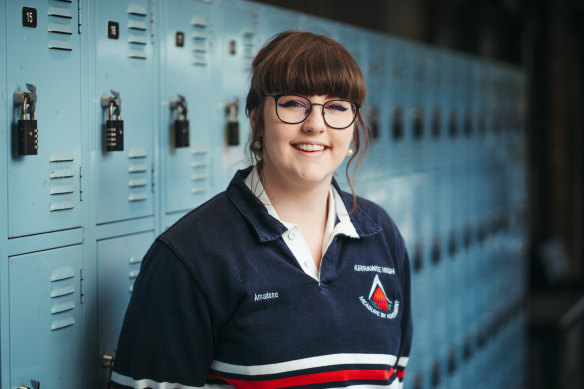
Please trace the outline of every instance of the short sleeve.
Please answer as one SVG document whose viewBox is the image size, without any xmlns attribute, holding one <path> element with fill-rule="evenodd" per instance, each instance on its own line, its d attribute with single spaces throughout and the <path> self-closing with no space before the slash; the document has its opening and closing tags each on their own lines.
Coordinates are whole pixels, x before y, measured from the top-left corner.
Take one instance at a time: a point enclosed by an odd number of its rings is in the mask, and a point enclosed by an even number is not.
<svg viewBox="0 0 584 389">
<path fill-rule="evenodd" d="M 156 240 L 145 256 L 140 273 L 134 285 L 133 293 L 127 310 L 118 343 L 110 385 L 111 389 L 140 388 L 168 388 L 170 383 L 182 387 L 195 388 L 204 386 L 212 358 L 214 338 L 208 304 L 202 292 L 180 258 L 163 242 Z"/>
</svg>

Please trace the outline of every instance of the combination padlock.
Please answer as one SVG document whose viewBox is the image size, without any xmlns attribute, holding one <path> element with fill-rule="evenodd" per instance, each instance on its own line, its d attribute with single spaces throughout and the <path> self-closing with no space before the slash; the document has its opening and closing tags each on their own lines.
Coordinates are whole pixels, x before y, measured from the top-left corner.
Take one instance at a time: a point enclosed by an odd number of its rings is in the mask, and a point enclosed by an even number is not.
<svg viewBox="0 0 584 389">
<path fill-rule="evenodd" d="M 37 122 L 34 118 L 34 114 L 36 102 L 36 87 L 31 84 L 26 84 L 27 88 L 29 89 L 30 93 L 19 91 L 14 91 L 14 105 L 21 105 L 21 113 L 19 121 L 18 119 L 17 144 L 18 155 L 38 155 L 38 133 Z M 30 115 L 30 119 L 27 118 L 27 111 Z"/>
<path fill-rule="evenodd" d="M 177 114 L 177 118 L 175 121 L 175 147 L 177 148 L 188 147 L 190 144 L 190 137 L 189 122 L 187 118 L 187 111 L 186 102 L 183 96 L 179 94 L 180 101 L 176 103 Z M 183 116 L 183 119 L 180 117 Z"/>
<path fill-rule="evenodd" d="M 105 131 L 105 141 L 106 151 L 123 151 L 124 147 L 124 139 L 123 135 L 124 131 L 123 126 L 123 121 L 120 114 L 119 109 L 116 105 L 112 99 L 109 104 L 109 118 L 106 122 Z M 113 110 L 115 106 L 117 108 L 116 119 L 113 119 Z"/>
<path fill-rule="evenodd" d="M 227 144 L 230 146 L 239 146 L 239 122 L 237 118 L 238 107 L 239 101 L 237 98 L 235 101 L 227 104 L 227 112 L 229 116 L 229 120 L 227 124 Z"/>
<path fill-rule="evenodd" d="M 34 119 L 34 112 L 30 112 L 30 119 L 27 119 L 26 114 L 26 107 L 28 98 L 26 95 L 23 99 L 22 108 L 21 119 L 18 120 L 18 155 L 38 155 L 38 137 L 37 120 Z"/>
<path fill-rule="evenodd" d="M 175 120 L 175 148 L 189 147 L 189 122 L 186 116 L 186 111 L 184 114 L 184 119 L 180 120 L 180 112 L 179 114 L 179 118 Z"/>
</svg>

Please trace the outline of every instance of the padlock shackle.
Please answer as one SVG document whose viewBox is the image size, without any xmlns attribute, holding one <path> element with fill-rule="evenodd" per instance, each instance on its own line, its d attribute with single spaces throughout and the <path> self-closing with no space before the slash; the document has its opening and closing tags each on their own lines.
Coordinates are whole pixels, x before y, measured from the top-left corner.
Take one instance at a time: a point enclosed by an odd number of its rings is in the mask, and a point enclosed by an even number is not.
<svg viewBox="0 0 584 389">
<path fill-rule="evenodd" d="M 26 108 L 28 101 L 28 95 L 26 94 L 24 94 L 22 99 L 21 108 L 21 118 L 22 120 L 26 120 Z"/>
<path fill-rule="evenodd" d="M 117 120 L 121 120 L 121 116 L 119 112 L 119 108 L 113 99 L 109 101 L 108 110 L 109 108 L 109 120 L 113 120 L 113 115 L 114 115 L 113 111 L 115 107 L 116 109 L 116 118 Z"/>
</svg>

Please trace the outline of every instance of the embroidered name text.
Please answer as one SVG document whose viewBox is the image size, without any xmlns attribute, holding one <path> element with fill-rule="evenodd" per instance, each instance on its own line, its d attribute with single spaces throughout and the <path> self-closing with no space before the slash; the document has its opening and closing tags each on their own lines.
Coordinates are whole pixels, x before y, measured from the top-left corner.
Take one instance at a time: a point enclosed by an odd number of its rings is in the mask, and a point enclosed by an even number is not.
<svg viewBox="0 0 584 389">
<path fill-rule="evenodd" d="M 270 299 L 274 299 L 278 298 L 278 292 L 265 292 L 267 293 L 259 294 L 255 294 L 255 301 L 258 301 Z"/>
</svg>

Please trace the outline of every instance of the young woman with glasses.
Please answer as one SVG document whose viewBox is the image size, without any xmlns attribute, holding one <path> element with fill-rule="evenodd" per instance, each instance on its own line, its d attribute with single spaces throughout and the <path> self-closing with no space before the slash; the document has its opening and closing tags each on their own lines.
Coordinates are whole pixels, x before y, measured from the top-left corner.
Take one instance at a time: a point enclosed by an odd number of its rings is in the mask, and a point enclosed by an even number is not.
<svg viewBox="0 0 584 389">
<path fill-rule="evenodd" d="M 400 233 L 391 219 L 380 207 L 355 195 L 351 181 L 351 194 L 341 191 L 332 175 L 348 155 L 346 178 L 350 181 L 349 166 L 363 155 L 368 135 L 359 109 L 367 94 L 362 73 L 353 58 L 340 44 L 325 36 L 292 30 L 275 36 L 259 51 L 252 64 L 252 77 L 246 105 L 252 129 L 249 145 L 253 165 L 237 173 L 225 191 L 196 209 L 159 236 L 146 255 L 124 321 L 112 376 L 111 388 L 264 388 L 311 387 L 400 388 L 408 359 L 412 333 L 410 306 L 409 261 Z"/>
</svg>

